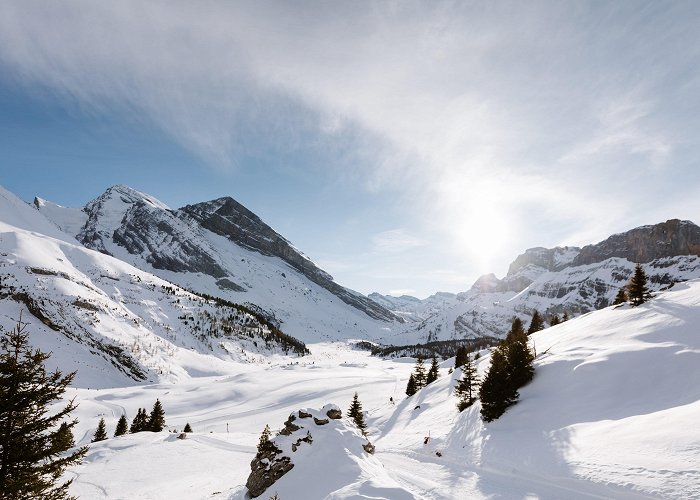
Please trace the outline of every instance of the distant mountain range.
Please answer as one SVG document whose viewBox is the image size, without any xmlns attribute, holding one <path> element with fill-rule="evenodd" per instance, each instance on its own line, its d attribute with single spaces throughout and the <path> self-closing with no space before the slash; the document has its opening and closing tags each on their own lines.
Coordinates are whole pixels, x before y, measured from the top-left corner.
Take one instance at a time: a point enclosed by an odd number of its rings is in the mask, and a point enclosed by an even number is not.
<svg viewBox="0 0 700 500">
<path fill-rule="evenodd" d="M 492 274 L 481 276 L 468 291 L 457 294 L 436 294 L 424 300 L 408 297 L 394 297 L 371 294 L 371 298 L 415 324 L 394 335 L 383 340 L 387 343 L 398 344 L 489 336 L 502 337 L 516 315 L 528 323 L 534 308 L 549 317 L 553 314 L 575 316 L 610 305 L 619 289 L 627 283 L 637 262 L 642 263 L 649 278 L 649 287 L 656 291 L 671 287 L 674 283 L 700 278 L 700 227 L 689 221 L 673 219 L 659 224 L 642 226 L 623 233 L 613 235 L 599 243 L 582 247 L 530 248 L 511 262 L 507 275 L 501 279 Z"/>
<path fill-rule="evenodd" d="M 104 372 L 106 380 L 115 382 L 180 378 L 203 371 L 225 372 L 226 361 L 255 361 L 265 356 L 303 351 L 303 342 L 361 339 L 395 345 L 503 336 L 515 315 L 528 322 L 534 308 L 549 317 L 554 314 L 574 316 L 607 306 L 630 276 L 636 262 L 644 263 L 653 291 L 667 288 L 678 282 L 700 277 L 700 228 L 690 221 L 672 220 L 614 235 L 597 244 L 583 247 L 532 248 L 517 257 L 501 280 L 492 274 L 480 277 L 469 290 L 458 294 L 438 293 L 426 299 L 371 294 L 369 298 L 344 287 L 254 214 L 228 196 L 172 210 L 154 197 L 125 186 L 114 186 L 81 208 L 65 208 L 37 197 L 30 205 L 0 187 L 0 327 L 9 328 L 23 306 L 40 334 L 35 340 L 70 365 Z"/>
</svg>

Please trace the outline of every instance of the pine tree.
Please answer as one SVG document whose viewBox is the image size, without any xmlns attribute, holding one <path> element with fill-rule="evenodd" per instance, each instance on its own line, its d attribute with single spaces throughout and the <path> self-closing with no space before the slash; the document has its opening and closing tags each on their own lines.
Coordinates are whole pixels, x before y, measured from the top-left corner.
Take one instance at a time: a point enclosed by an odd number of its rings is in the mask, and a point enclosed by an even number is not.
<svg viewBox="0 0 700 500">
<path fill-rule="evenodd" d="M 405 393 L 406 392 L 407 396 L 411 396 L 415 394 L 416 393 L 418 389 L 417 390 L 415 379 L 413 374 L 412 373 L 409 377 Z"/>
<path fill-rule="evenodd" d="M 439 367 L 437 359 L 435 355 L 433 355 L 430 369 L 428 371 L 426 378 L 426 385 L 436 381 L 439 376 Z"/>
<path fill-rule="evenodd" d="M 359 400 L 358 394 L 359 393 L 355 392 L 350 408 L 348 409 L 347 416 L 352 419 L 358 428 L 364 433 L 366 426 L 363 413 L 361 404 Z"/>
<path fill-rule="evenodd" d="M 98 425 L 93 437 L 92 442 L 98 442 L 107 439 L 106 427 L 104 418 L 100 418 Z"/>
<path fill-rule="evenodd" d="M 624 287 L 620 288 L 613 302 L 613 305 L 617 305 L 625 303 L 628 301 L 628 297 L 626 291 Z"/>
<path fill-rule="evenodd" d="M 553 314 L 551 317 L 549 322 L 550 326 L 555 326 L 561 323 L 561 320 L 557 314 Z"/>
<path fill-rule="evenodd" d="M 467 360 L 461 368 L 462 372 L 462 376 L 455 389 L 455 394 L 459 399 L 457 406 L 460 412 L 473 404 L 476 400 L 479 384 L 479 382 L 476 368 L 467 356 Z"/>
<path fill-rule="evenodd" d="M 114 437 L 116 437 L 124 435 L 128 432 L 129 428 L 128 427 L 128 423 L 126 418 L 123 414 L 118 421 L 117 425 L 115 430 Z"/>
<path fill-rule="evenodd" d="M 51 441 L 51 445 L 54 450 L 57 450 L 58 453 L 71 448 L 75 446 L 74 436 L 71 430 L 71 426 L 66 422 L 62 422 L 57 432 L 53 436 Z"/>
<path fill-rule="evenodd" d="M 517 390 L 531 381 L 534 375 L 534 355 L 528 344 L 528 340 L 527 336 L 522 330 L 517 328 L 514 321 L 513 327 L 506 338 L 505 346 L 504 344 L 509 374 L 509 382 L 512 386 L 512 391 L 517 394 Z"/>
<path fill-rule="evenodd" d="M 416 385 L 416 389 L 419 390 L 426 385 L 426 374 L 423 357 L 421 355 L 417 355 L 416 364 L 414 368 L 414 380 Z"/>
<path fill-rule="evenodd" d="M 136 415 L 132 421 L 130 428 L 130 433 L 135 433 L 144 431 L 148 430 L 148 415 L 145 408 L 139 408 Z"/>
<path fill-rule="evenodd" d="M 516 403 L 519 397 L 518 389 L 531 381 L 534 375 L 534 355 L 528 344 L 527 336 L 522 327 L 522 322 L 515 318 L 505 340 L 496 347 L 492 354 L 491 363 L 488 373 L 481 386 L 479 395 L 482 403 L 481 415 L 484 421 L 489 422 L 496 419 L 502 415 L 508 407 Z"/>
<path fill-rule="evenodd" d="M 467 350 L 466 346 L 459 346 L 456 353 L 455 359 L 455 363 L 454 367 L 459 368 L 465 364 L 469 356 L 468 350 Z"/>
<path fill-rule="evenodd" d="M 545 326 L 544 321 L 538 311 L 534 308 L 532 317 L 527 333 L 528 336 L 536 332 L 543 330 Z"/>
<path fill-rule="evenodd" d="M 270 440 L 271 432 L 269 426 L 267 423 L 259 439 L 259 444 L 258 442 L 257 448 L 258 452 L 262 452 L 266 450 L 270 445 L 271 441 Z"/>
<path fill-rule="evenodd" d="M 566 310 L 563 314 L 561 321 L 562 323 L 567 321 L 569 320 L 569 316 L 567 311 Z"/>
<path fill-rule="evenodd" d="M 647 281 L 646 273 L 644 271 L 641 265 L 637 262 L 634 273 L 628 285 L 629 294 L 629 298 L 633 305 L 637 306 L 642 304 L 652 297 L 650 291 L 646 285 Z"/>
<path fill-rule="evenodd" d="M 189 423 L 186 423 L 185 428 L 184 426 L 183 432 L 188 433 L 189 433 L 193 432 L 192 428 Z"/>
<path fill-rule="evenodd" d="M 154 404 L 154 405 L 147 423 L 147 430 L 154 432 L 158 432 L 162 431 L 165 426 L 164 410 L 158 398 Z"/>
<path fill-rule="evenodd" d="M 491 356 L 491 363 L 486 376 L 481 384 L 479 391 L 479 398 L 481 401 L 481 417 L 486 423 L 495 420 L 503 414 L 509 406 L 513 404 L 517 399 L 517 394 L 513 394 L 509 378 L 509 374 L 506 357 L 499 346 L 493 352 Z"/>
<path fill-rule="evenodd" d="M 53 403 L 59 401 L 75 376 L 75 371 L 64 376 L 59 370 L 48 373 L 44 363 L 51 355 L 38 350 L 31 350 L 25 324 L 20 319 L 15 328 L 0 335 L 0 499 L 37 498 L 64 499 L 69 497 L 68 488 L 72 480 L 59 484 L 59 480 L 67 467 L 81 462 L 87 450 L 86 445 L 67 454 L 65 427 L 62 431 L 59 423 L 65 423 L 69 431 L 77 424 L 77 420 L 64 422 L 76 406 L 72 400 L 52 415 L 49 410 Z"/>
</svg>

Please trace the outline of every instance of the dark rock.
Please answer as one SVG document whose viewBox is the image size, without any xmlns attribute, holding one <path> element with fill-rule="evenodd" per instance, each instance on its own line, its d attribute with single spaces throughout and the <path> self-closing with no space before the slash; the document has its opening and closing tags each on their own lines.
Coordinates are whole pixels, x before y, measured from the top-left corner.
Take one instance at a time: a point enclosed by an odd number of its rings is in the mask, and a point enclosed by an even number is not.
<svg viewBox="0 0 700 500">
<path fill-rule="evenodd" d="M 310 418 L 312 415 L 309 413 L 304 412 L 303 410 L 299 410 L 298 414 L 300 419 L 301 417 L 302 419 L 306 418 Z"/>
<path fill-rule="evenodd" d="M 293 423 L 296 419 L 295 414 L 290 414 L 287 420 L 284 424 L 284 428 L 279 433 L 286 436 L 291 435 L 295 431 L 301 428 Z"/>
<path fill-rule="evenodd" d="M 281 477 L 292 469 L 294 465 L 289 457 L 280 454 L 283 452 L 270 441 L 268 445 L 263 449 L 258 451 L 255 458 L 251 463 L 251 472 L 246 482 L 246 485 L 252 498 L 258 497 Z"/>
<path fill-rule="evenodd" d="M 612 257 L 623 258 L 636 263 L 646 263 L 659 258 L 683 255 L 693 255 L 700 256 L 700 227 L 689 221 L 684 221 L 677 219 L 672 219 L 665 222 L 653 225 L 639 227 L 623 233 L 616 234 L 597 244 L 584 246 L 572 264 L 579 265 L 601 262 Z"/>
<path fill-rule="evenodd" d="M 321 425 L 325 425 L 329 423 L 329 420 L 327 419 L 319 419 L 315 417 L 313 419 L 315 424 L 320 426 Z"/>
<path fill-rule="evenodd" d="M 326 414 L 329 418 L 334 420 L 341 419 L 342 417 L 342 411 L 336 408 L 332 408 L 327 411 Z"/>
<path fill-rule="evenodd" d="M 367 443 L 363 445 L 363 449 L 368 453 L 370 454 L 374 454 L 375 450 L 375 446 L 371 443 L 368 441 Z"/>
</svg>

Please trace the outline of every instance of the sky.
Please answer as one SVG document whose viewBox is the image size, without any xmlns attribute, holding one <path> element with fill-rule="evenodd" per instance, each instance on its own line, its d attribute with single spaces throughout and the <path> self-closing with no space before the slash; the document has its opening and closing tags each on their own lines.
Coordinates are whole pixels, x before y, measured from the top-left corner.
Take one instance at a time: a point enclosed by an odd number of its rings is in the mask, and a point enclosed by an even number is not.
<svg viewBox="0 0 700 500">
<path fill-rule="evenodd" d="M 125 184 L 154 196 L 174 208 L 227 195 L 244 204 L 344 285 L 359 291 L 425 297 L 437 291 L 465 292 L 482 273 L 505 275 L 509 263 L 528 247 L 593 244 L 614 233 L 676 217 L 700 222 L 700 2 L 618 1 L 445 2 L 431 1 L 306 2 L 124 1 L 119 2 L 0 0 L 0 184 L 29 202 L 36 195 L 65 206 L 80 207 L 113 184 Z"/>
</svg>

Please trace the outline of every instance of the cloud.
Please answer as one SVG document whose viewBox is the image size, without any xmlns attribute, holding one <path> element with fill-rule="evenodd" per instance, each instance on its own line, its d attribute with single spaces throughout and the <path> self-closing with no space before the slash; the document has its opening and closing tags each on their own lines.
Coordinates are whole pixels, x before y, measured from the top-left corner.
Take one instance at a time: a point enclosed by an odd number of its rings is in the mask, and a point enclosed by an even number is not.
<svg viewBox="0 0 700 500">
<path fill-rule="evenodd" d="M 372 241 L 375 252 L 382 253 L 399 253 L 411 249 L 427 245 L 429 243 L 421 238 L 412 234 L 405 229 L 395 229 L 382 232 L 373 236 Z"/>
<path fill-rule="evenodd" d="M 656 193 L 688 190 L 688 179 L 696 180 L 693 159 L 697 157 L 698 99 L 700 45 L 693 21 L 693 3 L 660 6 L 653 2 L 580 3 L 522 2 L 349 2 L 308 3 L 268 2 L 36 2 L 30 0 L 0 5 L 0 69 L 28 83 L 56 92 L 97 113 L 121 112 L 159 127 L 181 145 L 219 168 L 235 167 L 240 157 L 261 146 L 285 152 L 311 144 L 344 160 L 329 161 L 324 168 L 379 195 L 395 196 L 412 222 L 411 235 L 403 230 L 388 231 L 371 239 L 375 250 L 385 252 L 418 248 L 427 240 L 441 242 L 453 255 L 484 271 L 528 246 L 572 242 L 584 238 L 599 238 L 665 211 L 662 207 L 679 201 Z"/>
</svg>

